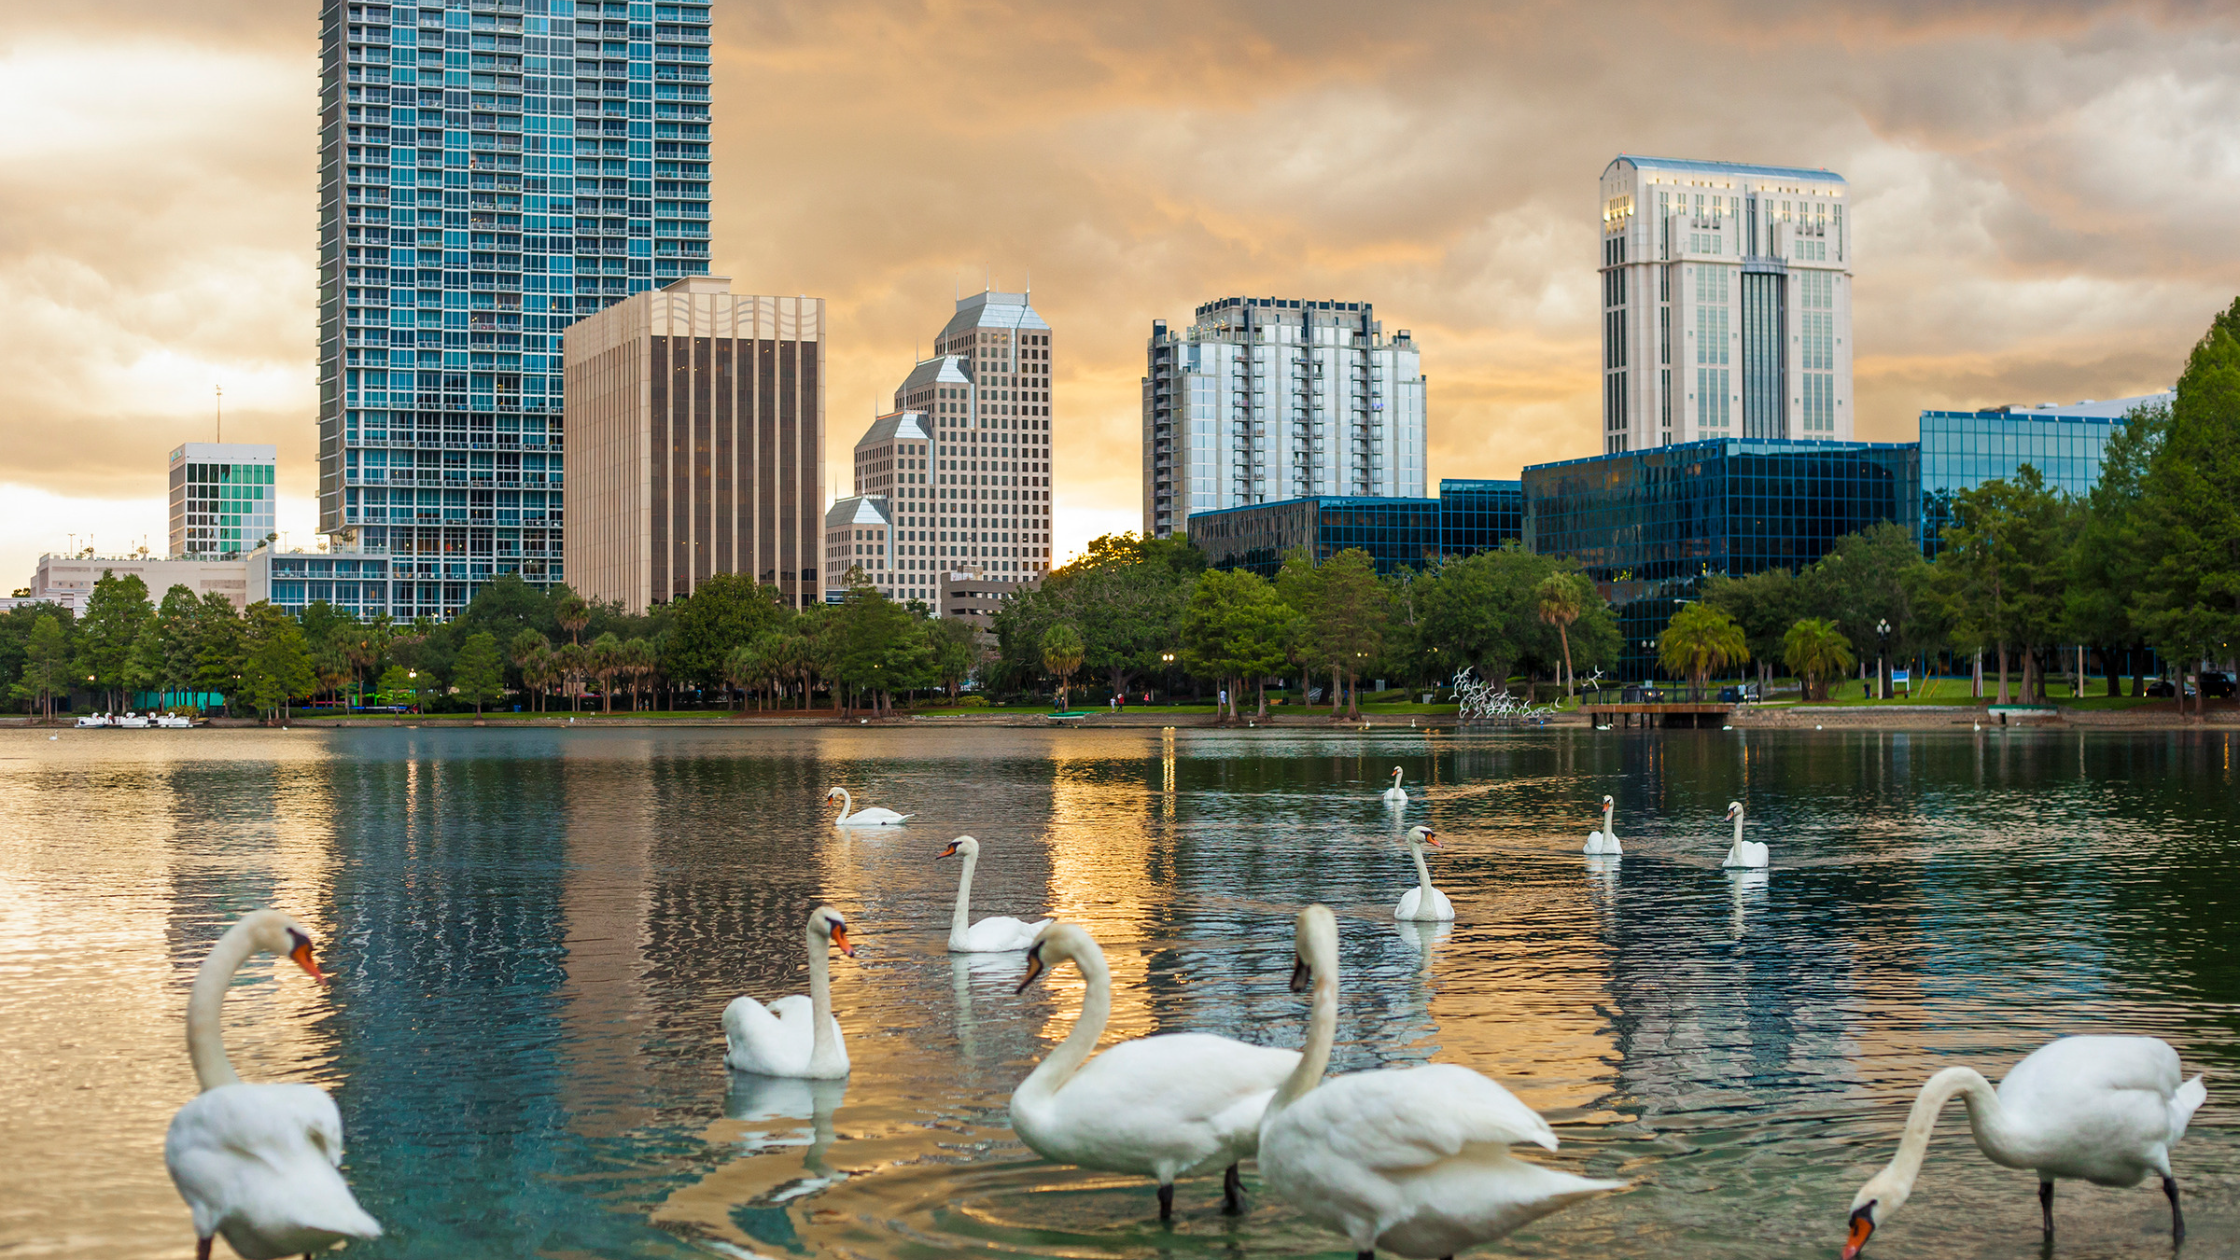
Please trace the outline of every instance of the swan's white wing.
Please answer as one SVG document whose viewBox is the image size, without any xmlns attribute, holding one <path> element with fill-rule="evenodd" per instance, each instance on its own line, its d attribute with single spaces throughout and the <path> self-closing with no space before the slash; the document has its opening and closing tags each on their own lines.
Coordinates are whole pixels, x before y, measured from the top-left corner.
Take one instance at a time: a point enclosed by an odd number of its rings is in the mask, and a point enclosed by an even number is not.
<svg viewBox="0 0 2240 1260">
<path fill-rule="evenodd" d="M 2009 1071 L 1997 1089 L 2003 1104 L 2022 1112 L 2063 1113 L 2107 1095 L 2134 1091 L 2153 1096 L 2159 1105 L 2172 1101 L 2181 1087 L 2182 1071 L 2179 1054 L 2162 1039 L 2142 1036 L 2075 1036 L 2059 1038 L 2033 1052 Z"/>
<path fill-rule="evenodd" d="M 1297 1062 L 1299 1052 L 1251 1045 L 1208 1034 L 1169 1034 L 1120 1043 L 1093 1058 L 1058 1090 L 1046 1121 L 1035 1126 L 1044 1140 L 1031 1143 L 1051 1158 L 1123 1171 L 1155 1171 L 1162 1162 L 1178 1174 L 1215 1160 L 1224 1163 L 1249 1156 L 1257 1147 L 1259 1123 L 1270 1097 Z M 1030 1136 L 1015 1113 L 1014 1126 Z"/>
<path fill-rule="evenodd" d="M 2204 1077 L 2197 1075 L 2181 1086 L 2169 1103 L 2171 1132 L 2167 1140 L 2173 1145 L 2182 1138 L 2192 1115 L 2206 1100 L 2206 1090 Z"/>
<path fill-rule="evenodd" d="M 964 935 L 964 952 L 1000 952 L 1024 950 L 1031 947 L 1041 930 L 1049 924 L 1050 920 L 1028 923 L 1012 917 L 992 916 L 969 926 Z"/>
<path fill-rule="evenodd" d="M 1426 1166 L 1473 1146 L 1530 1143 L 1554 1150 L 1558 1141 L 1546 1121 L 1492 1080 L 1458 1065 L 1436 1064 L 1413 1068 L 1376 1071 L 1336 1077 L 1311 1091 L 1284 1111 L 1284 1121 L 1319 1136 L 1337 1158 L 1387 1173 Z"/>
<path fill-rule="evenodd" d="M 812 1003 L 807 995 L 792 995 L 764 1005 L 745 995 L 726 1006 L 722 1019 L 727 1045 L 726 1064 L 741 1071 L 778 1076 L 796 1076 L 805 1074 L 813 1048 Z"/>
<path fill-rule="evenodd" d="M 199 1237 L 220 1231 L 242 1256 L 296 1255 L 325 1248 L 341 1238 L 373 1239 L 382 1235 L 381 1225 L 361 1208 L 338 1169 L 343 1154 L 341 1117 L 330 1096 L 312 1085 L 241 1085 L 205 1091 L 179 1110 L 166 1134 L 165 1157 L 175 1184 L 191 1208 Z"/>
</svg>

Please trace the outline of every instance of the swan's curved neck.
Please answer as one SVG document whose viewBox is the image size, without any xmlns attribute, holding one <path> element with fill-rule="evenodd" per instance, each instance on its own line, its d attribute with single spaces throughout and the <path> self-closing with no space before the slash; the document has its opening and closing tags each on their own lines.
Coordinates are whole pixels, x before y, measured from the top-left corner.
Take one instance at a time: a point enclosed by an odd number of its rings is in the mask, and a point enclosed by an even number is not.
<svg viewBox="0 0 2240 1260">
<path fill-rule="evenodd" d="M 1734 816 L 1734 842 L 1738 847 L 1743 841 L 1744 816 L 1739 810 Z"/>
<path fill-rule="evenodd" d="M 1300 1060 L 1270 1103 L 1269 1111 L 1271 1115 L 1301 1098 L 1319 1084 L 1326 1070 L 1334 1039 L 1337 1019 L 1337 997 L 1338 983 L 1334 958 L 1327 965 L 1315 967 L 1309 1022 Z"/>
<path fill-rule="evenodd" d="M 1975 1140 L 1986 1156 L 2005 1165 L 2014 1139 L 1994 1089 L 1981 1074 L 1967 1067 L 1954 1067 L 1937 1072 L 1925 1083 L 1909 1113 L 1899 1148 L 1883 1175 L 1895 1183 L 1900 1194 L 1909 1194 L 1924 1160 L 1938 1117 L 1947 1102 L 1956 1094 L 1962 1096 Z"/>
<path fill-rule="evenodd" d="M 1606 838 L 1614 836 L 1613 817 L 1614 805 L 1606 804 L 1604 814 L 1603 832 Z"/>
<path fill-rule="evenodd" d="M 950 938 L 952 946 L 962 945 L 969 926 L 969 896 L 977 859 L 977 851 L 967 851 L 962 854 L 962 864 L 959 883 L 953 911 Z"/>
<path fill-rule="evenodd" d="M 1423 844 L 1411 840 L 1410 847 L 1413 860 L 1419 875 L 1419 887 L 1423 904 L 1428 908 L 1435 890 L 1428 868 Z"/>
<path fill-rule="evenodd" d="M 842 808 L 835 821 L 836 823 L 844 821 L 852 815 L 852 798 L 845 788 L 834 789 L 842 801 Z"/>
<path fill-rule="evenodd" d="M 227 1057 L 223 1042 L 221 1013 L 224 996 L 240 966 L 256 951 L 246 919 L 224 933 L 201 965 L 192 987 L 187 1012 L 187 1038 L 190 1058 L 202 1091 L 242 1083 Z"/>
<path fill-rule="evenodd" d="M 1074 956 L 1084 978 L 1085 990 L 1082 1011 L 1070 1033 L 1042 1062 L 1019 1087 L 1019 1092 L 1034 1097 L 1047 1097 L 1058 1091 L 1090 1056 L 1101 1037 L 1109 1019 L 1111 1002 L 1111 983 L 1108 969 L 1100 949 L 1092 947 Z"/>
<path fill-rule="evenodd" d="M 812 925 L 805 930 L 807 947 L 812 1009 L 812 1047 L 810 1061 L 812 1068 L 826 1068 L 838 1050 L 833 1035 L 832 1009 L 829 985 L 829 943 Z"/>
</svg>

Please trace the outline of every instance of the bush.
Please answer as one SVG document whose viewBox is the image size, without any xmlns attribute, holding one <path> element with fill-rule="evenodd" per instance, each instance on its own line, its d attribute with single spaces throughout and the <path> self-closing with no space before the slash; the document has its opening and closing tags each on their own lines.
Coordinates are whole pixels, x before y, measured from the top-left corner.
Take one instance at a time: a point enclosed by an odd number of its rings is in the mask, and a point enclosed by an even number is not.
<svg viewBox="0 0 2240 1260">
<path fill-rule="evenodd" d="M 988 699 L 984 694 L 964 694 L 954 702 L 953 707 L 964 708 L 986 708 L 990 705 Z"/>
</svg>

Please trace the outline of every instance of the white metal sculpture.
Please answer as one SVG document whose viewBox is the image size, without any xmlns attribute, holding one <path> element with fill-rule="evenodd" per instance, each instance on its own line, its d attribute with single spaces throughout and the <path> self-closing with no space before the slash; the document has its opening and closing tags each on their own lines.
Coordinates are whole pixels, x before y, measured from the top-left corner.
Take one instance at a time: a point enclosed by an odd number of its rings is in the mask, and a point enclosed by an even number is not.
<svg viewBox="0 0 2240 1260">
<path fill-rule="evenodd" d="M 1455 673 L 1451 686 L 1458 704 L 1459 722 L 1505 725 L 1544 724 L 1556 711 L 1556 705 L 1534 705 L 1503 689 L 1498 689 L 1480 680 L 1467 668 Z"/>
</svg>

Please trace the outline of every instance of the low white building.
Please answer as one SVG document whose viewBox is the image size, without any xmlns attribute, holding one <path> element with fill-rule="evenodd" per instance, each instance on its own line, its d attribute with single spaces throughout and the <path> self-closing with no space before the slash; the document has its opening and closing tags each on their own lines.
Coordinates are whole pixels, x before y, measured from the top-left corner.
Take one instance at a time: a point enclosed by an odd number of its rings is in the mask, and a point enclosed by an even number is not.
<svg viewBox="0 0 2240 1260">
<path fill-rule="evenodd" d="M 70 606 L 82 612 L 94 586 L 107 573 L 139 576 L 148 587 L 151 600 L 159 603 L 171 586 L 183 584 L 199 597 L 212 593 L 222 594 L 238 609 L 256 601 L 249 594 L 249 563 L 244 555 L 231 558 L 166 558 L 138 555 L 104 557 L 40 555 L 29 589 L 29 600 L 74 601 Z"/>
</svg>

